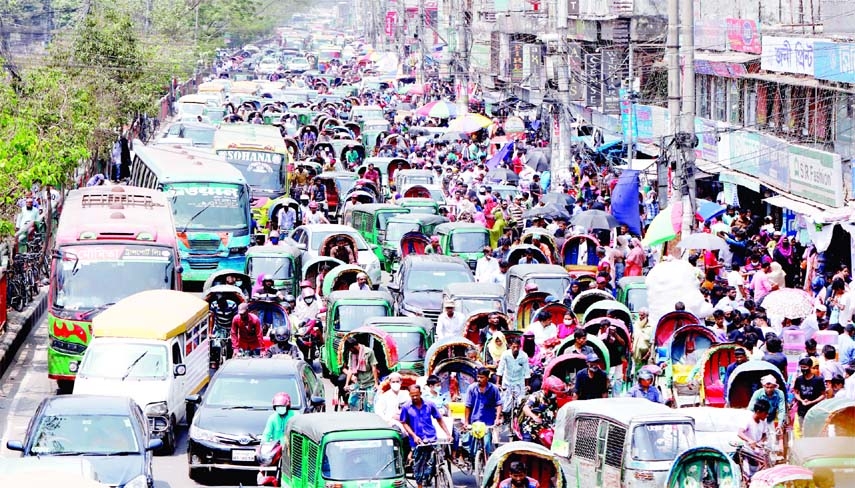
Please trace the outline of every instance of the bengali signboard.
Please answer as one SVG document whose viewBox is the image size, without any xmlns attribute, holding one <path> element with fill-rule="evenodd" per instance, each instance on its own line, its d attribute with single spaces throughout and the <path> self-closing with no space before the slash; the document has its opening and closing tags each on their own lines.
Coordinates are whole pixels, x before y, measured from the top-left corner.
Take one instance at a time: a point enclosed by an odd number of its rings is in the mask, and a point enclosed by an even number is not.
<svg viewBox="0 0 855 488">
<path fill-rule="evenodd" d="M 387 11 L 386 14 L 384 27 L 384 31 L 387 37 L 394 37 L 397 23 L 397 11 Z"/>
<path fill-rule="evenodd" d="M 762 45 L 761 68 L 767 71 L 814 75 L 814 45 L 815 39 L 809 38 L 762 36 Z"/>
<path fill-rule="evenodd" d="M 848 83 L 855 83 L 855 44 L 849 43 L 836 43 L 819 41 L 814 43 L 814 77 L 818 79 Z"/>
<path fill-rule="evenodd" d="M 524 77 L 524 43 L 516 41 L 510 41 L 510 70 L 511 80 L 514 82 L 520 82 Z"/>
<path fill-rule="evenodd" d="M 762 54 L 762 47 L 760 35 L 757 24 L 754 20 L 744 19 L 728 18 L 726 21 L 726 32 L 728 44 L 731 51 L 735 51 L 754 54 Z"/>
</svg>

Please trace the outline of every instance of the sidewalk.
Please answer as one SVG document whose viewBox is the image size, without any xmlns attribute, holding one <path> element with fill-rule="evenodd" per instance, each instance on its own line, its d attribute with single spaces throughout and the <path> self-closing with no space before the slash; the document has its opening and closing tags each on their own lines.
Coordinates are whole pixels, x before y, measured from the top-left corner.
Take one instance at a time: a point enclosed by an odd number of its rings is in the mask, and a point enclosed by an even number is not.
<svg viewBox="0 0 855 488">
<path fill-rule="evenodd" d="M 7 369 L 14 361 L 19 349 L 35 326 L 39 323 L 47 308 L 48 298 L 48 288 L 44 286 L 37 297 L 21 312 L 9 311 L 5 332 L 0 337 L 0 378 L 4 375 Z"/>
</svg>

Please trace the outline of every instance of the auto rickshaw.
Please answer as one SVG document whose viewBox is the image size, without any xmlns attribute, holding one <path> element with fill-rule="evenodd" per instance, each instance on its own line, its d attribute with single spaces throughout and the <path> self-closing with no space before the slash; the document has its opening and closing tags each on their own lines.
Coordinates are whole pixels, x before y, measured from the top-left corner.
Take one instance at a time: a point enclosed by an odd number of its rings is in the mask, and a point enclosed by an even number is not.
<svg viewBox="0 0 855 488">
<path fill-rule="evenodd" d="M 363 323 L 363 327 L 373 327 L 387 332 L 397 345 L 399 358 L 399 368 L 401 372 L 407 371 L 422 376 L 425 372 L 424 360 L 427 350 L 432 344 L 433 326 L 430 319 L 415 316 L 409 317 L 396 316 L 394 317 L 369 317 Z"/>
<path fill-rule="evenodd" d="M 396 271 L 398 267 L 394 264 L 399 264 L 402 259 L 408 255 L 413 254 L 425 254 L 425 250 L 430 244 L 430 240 L 426 235 L 419 232 L 407 232 L 401 237 L 399 250 L 400 252 L 400 260 L 393 261 L 393 267 Z"/>
<path fill-rule="evenodd" d="M 586 235 L 579 235 L 567 237 L 561 249 L 561 259 L 564 266 L 574 279 L 580 273 L 596 273 L 599 262 L 599 258 L 596 254 L 596 249 L 600 246 L 599 242 L 594 236 Z"/>
<path fill-rule="evenodd" d="M 344 201 L 345 203 L 355 197 L 360 204 L 372 204 L 378 202 L 378 198 L 376 194 L 370 191 L 364 191 L 366 190 L 352 188 L 345 196 Z M 339 222 L 346 225 L 352 225 L 351 215 L 352 215 L 351 209 L 355 208 L 355 206 L 351 206 L 346 212 L 344 209 L 344 205 L 343 203 L 339 215 Z"/>
<path fill-rule="evenodd" d="M 536 480 L 541 488 L 566 488 L 566 481 L 563 471 L 558 459 L 548 448 L 531 442 L 519 441 L 513 441 L 498 447 L 490 456 L 486 462 L 482 481 L 478 488 L 498 488 L 501 482 L 510 477 L 510 463 L 520 461 L 525 464 L 527 476 Z"/>
<path fill-rule="evenodd" d="M 341 241 L 347 247 L 349 247 L 353 258 L 358 260 L 358 246 L 353 236 L 345 233 L 338 234 L 331 234 L 324 238 L 318 250 L 318 256 L 333 257 L 347 264 L 358 264 L 353 262 L 348 262 L 350 258 L 343 253 L 340 255 L 335 255 L 335 248 Z"/>
<path fill-rule="evenodd" d="M 659 320 L 654 330 L 652 347 L 656 354 L 656 364 L 668 361 L 669 351 L 664 347 L 673 336 L 674 332 L 685 325 L 703 325 L 699 318 L 687 311 L 675 311 L 664 314 Z"/>
<path fill-rule="evenodd" d="M 680 488 L 709 486 L 738 488 L 741 483 L 741 470 L 733 459 L 724 452 L 714 447 L 703 446 L 690 448 L 677 456 L 670 470 L 665 486 L 667 488 Z"/>
<path fill-rule="evenodd" d="M 420 185 L 412 185 L 407 187 L 401 194 L 404 198 L 431 198 L 431 194 L 429 189 L 424 186 Z"/>
<path fill-rule="evenodd" d="M 421 214 L 413 214 L 411 208 L 409 213 L 395 215 L 387 219 L 384 242 L 382 243 L 383 249 L 383 253 L 387 255 L 386 260 L 392 264 L 392 271 L 397 270 L 397 266 L 403 257 L 400 253 L 402 239 L 408 232 L 415 232 L 423 234 L 425 237 L 433 235 L 435 227 L 443 223 L 448 222 L 447 218 L 435 215 Z"/>
<path fill-rule="evenodd" d="M 221 364 L 232 356 L 231 330 L 233 318 L 237 313 L 237 307 L 246 301 L 249 296 L 242 288 L 234 285 L 217 284 L 208 287 L 204 290 L 205 300 L 209 305 L 211 312 L 208 316 L 208 334 L 210 338 L 210 369 L 218 369 Z M 221 298 L 225 299 L 225 307 L 221 307 L 219 302 Z"/>
<path fill-rule="evenodd" d="M 250 247 L 247 252 L 246 269 L 247 274 L 255 281 L 260 275 L 270 275 L 274 281 L 274 287 L 279 291 L 296 296 L 298 292 L 298 286 L 299 277 L 297 273 L 300 268 L 302 252 L 299 248 L 293 247 L 282 241 L 275 245 L 271 244 Z"/>
<path fill-rule="evenodd" d="M 810 469 L 800 466 L 788 464 L 781 464 L 756 472 L 752 478 L 750 483 L 749 488 L 817 488 L 814 479 L 814 473 Z"/>
<path fill-rule="evenodd" d="M 788 463 L 796 466 L 800 466 L 812 470 L 816 475 L 820 470 L 833 477 L 833 481 L 827 486 L 846 487 L 853 486 L 855 467 L 855 441 L 852 437 L 803 437 L 794 441 L 788 456 Z"/>
<path fill-rule="evenodd" d="M 721 344 L 715 344 L 706 350 L 700 364 L 698 371 L 700 378 L 698 379 L 700 400 L 701 404 L 713 407 L 723 408 L 725 404 L 724 385 L 723 381 L 726 368 L 736 360 L 735 351 L 738 346 L 734 343 L 723 343 Z"/>
<path fill-rule="evenodd" d="M 595 303 L 588 307 L 582 318 L 582 322 L 586 324 L 592 320 L 608 316 L 619 320 L 623 322 L 627 329 L 631 335 L 633 325 L 630 312 L 623 304 L 614 300 L 603 300 Z"/>
<path fill-rule="evenodd" d="M 315 181 L 321 182 L 325 188 L 326 200 L 328 211 L 328 217 L 332 219 L 339 219 L 346 199 L 344 198 L 355 182 L 358 178 L 357 173 L 346 171 L 328 171 L 322 173 L 315 177 Z"/>
<path fill-rule="evenodd" d="M 384 270 L 391 270 L 391 264 L 383 251 L 382 247 L 386 239 L 386 231 L 389 219 L 399 215 L 408 214 L 410 210 L 397 205 L 388 204 L 364 204 L 355 206 L 349 211 L 351 224 L 360 234 L 374 251 Z"/>
<path fill-rule="evenodd" d="M 340 375 L 339 348 L 346 334 L 361 327 L 365 320 L 372 317 L 387 317 L 392 315 L 392 299 L 388 292 L 376 291 L 336 291 L 328 295 L 328 301 L 324 327 L 324 344 L 321 354 L 321 362 L 325 376 L 336 376 Z"/>
<path fill-rule="evenodd" d="M 475 270 L 478 259 L 484 256 L 484 247 L 490 245 L 490 235 L 488 230 L 480 224 L 461 222 L 450 222 L 436 226 L 435 231 L 440 240 L 440 244 L 444 255 L 456 256 L 466 261 L 471 270 Z"/>
<path fill-rule="evenodd" d="M 302 279 L 310 282 L 317 287 L 317 278 L 323 268 L 328 267 L 328 272 L 337 267 L 346 264 L 339 260 L 331 257 L 321 256 L 306 260 L 302 263 L 301 278 Z M 323 282 L 319 283 L 322 289 Z"/>
<path fill-rule="evenodd" d="M 617 300 L 628 308 L 632 315 L 633 324 L 638 318 L 638 313 L 640 309 L 648 307 L 648 298 L 647 294 L 646 277 L 642 276 L 634 276 L 630 277 L 623 277 L 618 282 Z"/>
<path fill-rule="evenodd" d="M 802 437 L 840 437 L 855 438 L 855 400 L 844 398 L 830 398 L 815 405 L 806 413 L 802 429 Z"/>
<path fill-rule="evenodd" d="M 541 308 L 546 304 L 545 299 L 550 296 L 548 292 L 537 291 L 527 293 L 516 307 L 516 312 L 514 322 L 514 330 L 524 330 L 530 325 L 533 320 L 535 315 L 535 311 Z"/>
<path fill-rule="evenodd" d="M 365 412 L 322 412 L 309 415 L 297 415 L 288 422 L 285 436 L 287 440 L 282 453 L 281 486 L 285 488 L 324 488 L 333 484 L 345 486 L 369 484 L 377 488 L 396 488 L 406 485 L 403 454 L 405 448 L 401 434 L 378 415 Z"/>
<path fill-rule="evenodd" d="M 372 349 L 376 358 L 379 378 L 383 378 L 392 372 L 397 371 L 399 366 L 398 346 L 395 341 L 389 333 L 377 327 L 373 327 L 361 326 L 345 334 L 339 343 L 337 349 L 337 359 L 339 368 L 344 367 L 345 353 L 345 343 L 348 338 L 353 337 L 360 343 Z"/>
<path fill-rule="evenodd" d="M 448 283 L 443 290 L 443 302 L 447 301 L 453 301 L 456 306 L 455 311 L 465 316 L 469 316 L 478 311 L 489 310 L 503 312 L 505 309 L 504 286 L 496 284 L 469 282 Z"/>
<path fill-rule="evenodd" d="M 439 216 L 439 203 L 431 198 L 420 198 L 416 197 L 404 198 L 403 197 L 397 200 L 397 205 L 409 209 L 411 213 L 431 215 Z"/>
<path fill-rule="evenodd" d="M 476 381 L 477 370 L 481 367 L 481 363 L 474 359 L 467 357 L 467 352 L 471 350 L 477 351 L 477 347 L 473 342 L 461 337 L 449 337 L 436 342 L 427 351 L 425 358 L 425 372 L 427 376 L 434 374 L 441 379 L 440 392 L 450 397 L 449 409 L 452 418 L 459 420 L 463 418 L 464 411 L 463 404 L 463 397 L 468 387 Z"/>
<path fill-rule="evenodd" d="M 389 175 L 389 168 L 391 164 L 393 167 L 392 171 L 399 169 L 403 161 L 404 164 L 409 165 L 406 159 L 398 158 L 374 157 L 367 157 L 356 171 L 361 177 L 364 175 L 368 168 L 368 164 L 373 164 L 375 169 L 380 173 L 380 181 L 382 186 L 388 189 L 392 180 Z M 393 161 L 396 164 L 392 165 Z"/>
<path fill-rule="evenodd" d="M 538 248 L 528 244 L 520 244 L 511 247 L 507 259 L 510 266 L 514 266 L 520 263 L 530 251 L 535 264 L 550 264 L 548 257 Z"/>
<path fill-rule="evenodd" d="M 279 210 L 284 207 L 289 207 L 294 209 L 295 213 L 295 227 L 302 222 L 302 216 L 299 203 L 295 200 L 286 196 L 268 200 L 261 208 L 258 224 L 259 229 L 264 233 L 268 233 L 272 229 L 279 229 L 280 227 L 277 217 Z"/>
<path fill-rule="evenodd" d="M 721 408 L 706 406 L 699 406 L 695 407 L 684 407 L 679 409 L 680 413 L 689 416 L 695 420 L 695 445 L 715 447 L 731 456 L 736 453 L 738 446 L 742 445 L 744 441 L 739 438 L 738 433 L 753 417 L 753 412 L 747 409 Z"/>
<path fill-rule="evenodd" d="M 687 325 L 677 330 L 669 341 L 667 347 L 669 351 L 669 357 L 665 367 L 665 376 L 678 407 L 687 403 L 700 404 L 700 388 L 699 383 L 695 382 L 692 373 L 701 360 L 703 353 L 716 343 L 715 333 L 709 328 L 703 325 Z M 688 349 L 693 349 L 693 353 L 689 353 Z"/>
<path fill-rule="evenodd" d="M 530 283 L 537 285 L 539 291 L 555 297 L 561 299 L 571 282 L 567 272 L 564 268 L 558 265 L 542 264 L 516 264 L 507 271 L 506 294 L 509 315 L 515 315 L 519 303 L 525 295 L 525 286 Z"/>
<path fill-rule="evenodd" d="M 356 282 L 357 277 L 360 273 L 364 273 L 364 269 L 357 265 L 353 264 L 343 264 L 330 270 L 326 275 L 322 284 L 322 295 L 327 298 L 332 293 L 338 291 L 345 291 L 349 290 L 350 285 Z M 367 284 L 373 288 L 373 284 L 368 276 Z"/>
<path fill-rule="evenodd" d="M 786 382 L 778 368 L 774 365 L 766 361 L 760 360 L 751 360 L 737 366 L 732 372 L 728 378 L 728 382 L 726 386 L 727 396 L 727 405 L 732 408 L 747 408 L 747 407 L 754 392 L 761 388 L 760 378 L 770 374 L 774 376 L 781 391 L 786 391 Z"/>
<path fill-rule="evenodd" d="M 531 245 L 534 237 L 539 238 L 540 242 L 548 247 L 550 251 L 549 255 L 550 263 L 557 263 L 556 258 L 558 254 L 557 244 L 554 237 L 550 232 L 543 228 L 531 227 L 526 229 L 520 238 L 522 244 L 526 244 Z"/>
<path fill-rule="evenodd" d="M 590 306 L 600 301 L 610 301 L 614 300 L 612 294 L 607 291 L 594 288 L 582 291 L 581 293 L 574 298 L 571 304 L 571 308 L 576 317 L 581 320 Z"/>
<path fill-rule="evenodd" d="M 207 293 L 212 286 L 224 285 L 229 284 L 230 279 L 234 279 L 233 287 L 234 286 L 238 287 L 241 292 L 245 297 L 250 297 L 253 285 L 253 280 L 247 274 L 232 270 L 222 270 L 214 273 L 209 276 L 203 286 L 203 293 Z"/>
</svg>

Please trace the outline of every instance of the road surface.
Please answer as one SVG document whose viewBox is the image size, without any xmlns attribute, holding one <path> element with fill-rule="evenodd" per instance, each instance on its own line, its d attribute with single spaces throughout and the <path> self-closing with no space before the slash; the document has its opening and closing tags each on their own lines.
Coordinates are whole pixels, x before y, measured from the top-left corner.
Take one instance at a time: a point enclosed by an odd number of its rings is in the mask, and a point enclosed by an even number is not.
<svg viewBox="0 0 855 488">
<path fill-rule="evenodd" d="M 5 446 L 8 440 L 19 440 L 23 438 L 28 423 L 38 404 L 44 397 L 57 394 L 57 384 L 47 378 L 47 332 L 46 321 L 42 320 L 33 330 L 20 350 L 15 363 L 7 371 L 6 375 L 0 379 L 0 431 L 3 435 L 0 450 L 0 457 L 17 457 L 18 453 L 7 450 Z M 179 442 L 175 454 L 168 456 L 155 456 L 153 467 L 156 488 L 187 488 L 199 486 L 187 476 L 187 429 L 180 429 L 179 434 Z M 237 486 L 255 486 L 255 473 L 245 474 L 227 472 L 214 475 L 214 483 L 206 486 L 238 487 Z M 474 479 L 462 473 L 454 471 L 455 487 L 474 488 Z M 332 386 L 327 382 L 327 397 L 332 399 Z"/>
</svg>

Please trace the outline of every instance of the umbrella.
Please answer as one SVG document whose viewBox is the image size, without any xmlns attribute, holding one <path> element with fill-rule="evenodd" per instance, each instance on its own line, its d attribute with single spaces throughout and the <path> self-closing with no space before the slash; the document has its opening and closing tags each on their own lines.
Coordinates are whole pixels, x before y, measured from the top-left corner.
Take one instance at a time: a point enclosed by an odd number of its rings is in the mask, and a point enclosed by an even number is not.
<svg viewBox="0 0 855 488">
<path fill-rule="evenodd" d="M 511 170 L 504 168 L 497 168 L 492 170 L 485 175 L 485 178 L 489 181 L 498 183 L 504 181 L 508 183 L 519 182 L 519 176 Z"/>
<path fill-rule="evenodd" d="M 726 211 L 726 207 L 705 199 L 696 199 L 697 215 L 699 220 L 706 221 L 710 220 L 721 215 Z"/>
<path fill-rule="evenodd" d="M 731 231 L 731 227 L 723 222 L 719 222 L 711 226 L 711 232 L 715 234 L 717 234 L 720 232 L 730 233 Z"/>
<path fill-rule="evenodd" d="M 642 244 L 645 246 L 652 247 L 667 242 L 676 238 L 677 232 L 680 229 L 682 216 L 682 205 L 672 205 L 662 210 L 653 220 L 646 231 Z"/>
<path fill-rule="evenodd" d="M 526 164 L 539 173 L 549 171 L 549 159 L 545 153 L 541 151 L 531 151 L 526 154 Z"/>
<path fill-rule="evenodd" d="M 466 113 L 461 116 L 456 118 L 449 123 L 449 128 L 455 131 L 469 133 L 476 132 L 491 125 L 492 124 L 492 120 L 482 115 L 475 113 Z"/>
<path fill-rule="evenodd" d="M 457 113 L 457 109 L 456 105 L 441 100 L 439 101 L 434 101 L 426 104 L 416 110 L 415 113 L 421 116 L 445 119 L 455 117 Z"/>
<path fill-rule="evenodd" d="M 550 192 L 543 196 L 540 200 L 546 204 L 551 203 L 561 206 L 567 207 L 573 204 L 573 199 L 568 195 L 564 193 L 556 192 Z"/>
<path fill-rule="evenodd" d="M 603 229 L 607 230 L 618 226 L 619 224 L 615 218 L 610 214 L 601 210 L 586 210 L 574 216 L 571 222 L 574 226 L 578 226 L 587 229 Z"/>
<path fill-rule="evenodd" d="M 814 301 L 810 294 L 800 289 L 785 288 L 770 292 L 762 301 L 762 306 L 771 313 L 774 311 L 774 315 L 782 316 L 791 319 L 804 318 L 816 312 L 815 309 Z"/>
<path fill-rule="evenodd" d="M 440 140 L 448 142 L 453 142 L 459 140 L 467 140 L 467 135 L 459 131 L 450 130 L 443 134 L 440 138 Z"/>
<path fill-rule="evenodd" d="M 523 218 L 529 219 L 540 218 L 563 219 L 569 219 L 570 216 L 566 209 L 554 204 L 549 204 L 542 206 L 536 206 L 528 210 L 523 213 Z"/>
<path fill-rule="evenodd" d="M 695 233 L 687 236 L 683 237 L 678 245 L 682 249 L 715 250 L 723 250 L 727 248 L 726 242 L 722 239 L 712 234 L 706 233 Z"/>
</svg>

